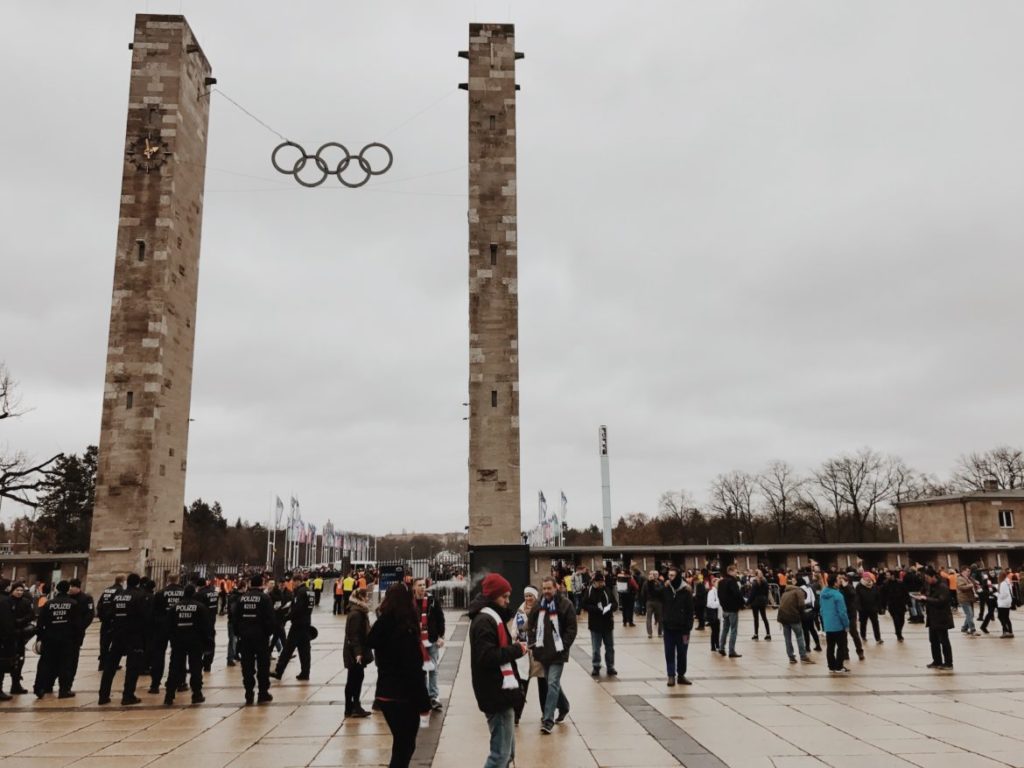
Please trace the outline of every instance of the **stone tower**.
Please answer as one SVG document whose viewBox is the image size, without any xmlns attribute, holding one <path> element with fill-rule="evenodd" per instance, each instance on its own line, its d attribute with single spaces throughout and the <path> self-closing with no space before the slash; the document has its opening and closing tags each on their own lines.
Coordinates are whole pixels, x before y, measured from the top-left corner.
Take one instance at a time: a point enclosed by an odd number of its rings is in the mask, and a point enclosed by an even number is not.
<svg viewBox="0 0 1024 768">
<path fill-rule="evenodd" d="M 135 20 L 125 146 L 99 452 L 99 463 L 88 575 L 93 591 L 109 584 L 116 572 L 146 572 L 147 562 L 172 564 L 180 559 L 189 421 L 209 103 L 211 67 L 183 16 L 137 15 Z"/>
<path fill-rule="evenodd" d="M 469 541 L 470 545 L 521 545 L 517 261 L 516 132 L 516 102 L 515 63 L 523 55 L 515 52 L 513 24 L 470 24 L 469 50 L 459 54 L 469 60 L 469 80 L 459 87 L 468 90 L 469 200 L 468 220 L 469 228 Z"/>
</svg>

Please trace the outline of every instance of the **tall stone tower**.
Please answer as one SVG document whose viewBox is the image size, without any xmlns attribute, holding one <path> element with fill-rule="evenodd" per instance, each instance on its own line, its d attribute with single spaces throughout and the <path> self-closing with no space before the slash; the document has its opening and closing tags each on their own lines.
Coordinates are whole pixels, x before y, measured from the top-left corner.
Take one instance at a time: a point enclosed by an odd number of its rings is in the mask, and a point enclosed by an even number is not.
<svg viewBox="0 0 1024 768">
<path fill-rule="evenodd" d="M 183 16 L 136 15 L 132 55 L 127 122 L 99 453 L 99 463 L 88 576 L 93 589 L 108 585 L 117 572 L 144 572 L 148 561 L 171 564 L 180 558 L 189 421 L 209 103 L 211 67 Z"/>
<path fill-rule="evenodd" d="M 521 545 L 517 263 L 516 104 L 515 62 L 523 56 L 515 52 L 513 24 L 470 24 L 469 50 L 459 54 L 469 60 L 469 80 L 460 86 L 468 91 L 469 199 L 469 323 L 470 327 L 469 434 L 469 546 Z"/>
</svg>

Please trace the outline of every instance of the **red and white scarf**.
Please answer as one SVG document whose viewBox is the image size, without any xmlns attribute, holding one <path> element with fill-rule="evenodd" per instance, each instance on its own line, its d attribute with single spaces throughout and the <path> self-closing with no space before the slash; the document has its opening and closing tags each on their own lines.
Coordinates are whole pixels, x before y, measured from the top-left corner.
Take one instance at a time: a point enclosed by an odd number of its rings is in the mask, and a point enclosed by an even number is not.
<svg viewBox="0 0 1024 768">
<path fill-rule="evenodd" d="M 563 652 L 564 646 L 560 632 L 559 620 L 557 612 L 557 603 L 555 599 L 548 601 L 542 599 L 540 603 L 540 608 L 538 616 L 535 639 L 536 646 L 543 648 L 545 643 L 545 633 L 546 617 L 550 618 L 555 651 L 559 653 Z"/>
<path fill-rule="evenodd" d="M 489 607 L 485 607 L 480 611 L 493 619 L 497 626 L 498 644 L 500 648 L 508 647 L 510 644 L 507 630 L 504 623 L 499 616 L 496 611 Z M 519 688 L 519 684 L 515 676 L 511 663 L 506 662 L 500 666 L 502 677 L 502 689 L 514 690 Z"/>
<path fill-rule="evenodd" d="M 423 660 L 423 670 L 427 672 L 434 671 L 436 667 L 429 653 L 429 649 L 432 644 L 429 639 L 428 623 L 429 619 L 428 614 L 428 608 L 429 598 L 426 597 L 417 601 L 420 612 L 420 627 L 421 649 Z"/>
</svg>

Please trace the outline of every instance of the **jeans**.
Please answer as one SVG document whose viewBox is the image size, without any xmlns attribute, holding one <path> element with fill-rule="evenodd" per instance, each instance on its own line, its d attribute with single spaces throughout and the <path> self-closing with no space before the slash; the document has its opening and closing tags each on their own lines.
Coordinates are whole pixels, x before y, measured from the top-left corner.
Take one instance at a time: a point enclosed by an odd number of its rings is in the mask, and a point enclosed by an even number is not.
<svg viewBox="0 0 1024 768">
<path fill-rule="evenodd" d="M 721 629 L 721 633 L 719 645 L 719 652 L 725 650 L 728 641 L 728 654 L 735 654 L 735 649 L 738 630 L 738 612 L 728 611 L 722 610 Z"/>
<path fill-rule="evenodd" d="M 439 699 L 438 676 L 437 667 L 439 662 L 440 650 L 436 642 L 429 646 L 428 651 L 429 656 L 434 665 L 434 669 L 426 673 L 428 694 L 431 700 Z"/>
<path fill-rule="evenodd" d="M 227 655 L 229 663 L 234 663 L 239 655 L 238 646 L 238 639 L 233 626 L 232 622 L 228 622 L 228 638 Z"/>
<path fill-rule="evenodd" d="M 490 735 L 490 752 L 483 768 L 508 768 L 510 761 L 514 759 L 515 739 L 514 711 L 512 707 L 487 716 L 487 722 Z"/>
<path fill-rule="evenodd" d="M 952 651 L 947 629 L 929 628 L 929 638 L 931 646 L 932 660 L 934 664 L 951 666 L 953 664 L 952 657 Z"/>
<path fill-rule="evenodd" d="M 612 629 L 604 630 L 590 630 L 592 645 L 592 662 L 593 668 L 599 670 L 601 666 L 601 647 L 603 642 L 605 653 L 605 659 L 606 665 L 609 670 L 614 669 L 614 642 Z"/>
<path fill-rule="evenodd" d="M 415 750 L 417 734 L 419 729 L 419 714 L 411 703 L 395 701 L 380 701 L 379 704 L 392 735 L 393 743 L 389 768 L 408 768 Z"/>
<path fill-rule="evenodd" d="M 843 629 L 842 631 L 826 632 L 826 654 L 829 670 L 838 671 L 844 669 L 844 662 L 849 659 L 849 654 L 847 640 L 847 632 Z"/>
<path fill-rule="evenodd" d="M 662 601 L 647 600 L 646 625 L 647 633 L 649 637 L 653 636 L 652 620 L 657 623 L 658 631 L 658 635 L 662 636 L 662 628 L 661 624 L 662 616 Z"/>
<path fill-rule="evenodd" d="M 687 669 L 687 656 L 690 634 L 684 634 L 682 630 L 675 630 L 665 629 L 663 642 L 665 655 L 667 676 L 671 678 L 678 676 L 685 677 Z"/>
<path fill-rule="evenodd" d="M 550 723 L 554 721 L 555 710 L 561 708 L 563 712 L 568 710 L 568 703 L 563 696 L 560 682 L 564 666 L 561 662 L 545 666 L 546 695 L 544 702 L 542 718 L 544 722 Z"/>
<path fill-rule="evenodd" d="M 789 658 L 795 658 L 793 650 L 792 637 L 795 633 L 800 658 L 807 657 L 807 649 L 804 638 L 804 627 L 802 623 L 795 623 L 782 625 L 786 651 Z"/>
<path fill-rule="evenodd" d="M 974 604 L 970 602 L 960 603 L 964 613 L 964 622 L 962 628 L 963 631 L 972 632 L 976 631 L 974 619 Z"/>
</svg>

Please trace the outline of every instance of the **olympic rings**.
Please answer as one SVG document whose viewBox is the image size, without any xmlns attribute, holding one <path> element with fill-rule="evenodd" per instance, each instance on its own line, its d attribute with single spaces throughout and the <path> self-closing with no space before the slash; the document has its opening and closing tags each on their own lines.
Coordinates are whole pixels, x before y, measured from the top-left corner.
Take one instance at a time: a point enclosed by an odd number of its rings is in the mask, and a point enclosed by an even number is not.
<svg viewBox="0 0 1024 768">
<path fill-rule="evenodd" d="M 292 141 L 285 141 L 274 149 L 271 156 L 272 165 L 278 172 L 287 175 L 292 175 L 299 184 L 308 188 L 319 187 L 330 175 L 335 175 L 341 184 L 349 188 L 358 188 L 367 183 L 371 177 L 386 173 L 393 164 L 393 154 L 387 146 L 378 142 L 372 142 L 366 145 L 354 156 L 345 146 L 337 142 L 326 142 L 313 154 L 308 154 L 302 146 Z M 375 148 L 382 149 L 387 156 L 387 162 L 381 170 L 374 170 L 370 162 L 365 156 L 365 152 Z M 278 163 L 278 153 L 289 147 L 298 151 L 299 155 L 290 169 Z M 354 160 L 363 176 L 359 181 L 347 181 L 343 175 Z M 317 180 L 308 181 L 299 175 L 305 168 L 308 162 L 312 162 L 321 177 Z M 325 150 L 341 150 L 343 156 L 332 169 L 324 155 Z M 327 152 L 334 155 L 338 152 Z"/>
</svg>

